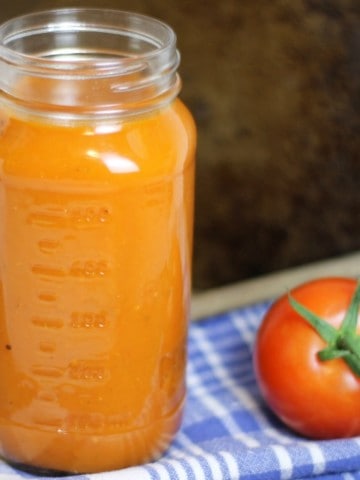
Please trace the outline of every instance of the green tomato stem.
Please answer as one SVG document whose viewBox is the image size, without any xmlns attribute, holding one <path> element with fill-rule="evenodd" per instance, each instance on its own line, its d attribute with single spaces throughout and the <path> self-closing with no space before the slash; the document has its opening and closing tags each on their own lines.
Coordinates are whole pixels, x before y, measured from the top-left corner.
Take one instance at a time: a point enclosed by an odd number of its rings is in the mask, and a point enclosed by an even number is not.
<svg viewBox="0 0 360 480">
<path fill-rule="evenodd" d="M 356 334 L 357 325 L 360 305 L 360 281 L 358 283 L 345 316 L 343 321 L 339 329 L 337 329 L 315 314 L 294 299 L 290 293 L 288 295 L 289 302 L 293 309 L 305 320 L 309 323 L 326 343 L 326 347 L 318 352 L 318 358 L 322 361 L 327 361 L 342 357 L 356 376 L 360 377 L 360 336 Z"/>
<path fill-rule="evenodd" d="M 359 281 L 357 287 L 354 293 L 349 307 L 340 329 L 343 333 L 348 332 L 346 333 L 351 333 L 355 334 L 356 332 L 358 317 L 360 301 L 360 283 Z"/>
</svg>

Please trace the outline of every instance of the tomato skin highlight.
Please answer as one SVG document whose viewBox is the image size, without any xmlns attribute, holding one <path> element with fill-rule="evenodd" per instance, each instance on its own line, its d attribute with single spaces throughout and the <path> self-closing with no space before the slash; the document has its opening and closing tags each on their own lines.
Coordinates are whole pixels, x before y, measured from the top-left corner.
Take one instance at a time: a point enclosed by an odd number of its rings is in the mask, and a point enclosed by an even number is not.
<svg viewBox="0 0 360 480">
<path fill-rule="evenodd" d="M 311 325 L 306 322 L 291 306 L 287 295 L 283 295 L 270 306 L 257 333 L 253 355 L 255 374 L 261 394 L 270 408 L 289 428 L 306 437 L 317 439 L 328 439 L 355 436 L 360 434 L 360 378 L 355 375 L 343 359 L 339 358 L 322 362 L 316 354 L 327 345 Z M 339 277 L 329 277 L 306 282 L 291 291 L 291 295 L 303 305 L 329 323 L 338 328 L 344 318 L 357 284 L 355 279 Z M 358 314 L 357 333 L 360 333 L 360 314 Z"/>
</svg>

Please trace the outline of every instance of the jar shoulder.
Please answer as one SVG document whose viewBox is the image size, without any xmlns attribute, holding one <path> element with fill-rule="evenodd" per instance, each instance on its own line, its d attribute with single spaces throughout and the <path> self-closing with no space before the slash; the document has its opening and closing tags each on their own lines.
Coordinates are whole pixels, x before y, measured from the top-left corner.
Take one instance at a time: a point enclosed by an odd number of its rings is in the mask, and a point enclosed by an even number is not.
<svg viewBox="0 0 360 480">
<path fill-rule="evenodd" d="M 123 173 L 141 176 L 170 174 L 184 169 L 188 164 L 193 162 L 196 142 L 196 129 L 192 115 L 180 99 L 176 99 L 172 104 L 160 110 L 144 116 L 118 121 L 94 121 L 78 124 L 66 124 L 2 114 L 0 120 L 0 160 L 4 172 L 32 177 L 40 175 L 44 178 L 78 178 L 99 179 Z"/>
</svg>

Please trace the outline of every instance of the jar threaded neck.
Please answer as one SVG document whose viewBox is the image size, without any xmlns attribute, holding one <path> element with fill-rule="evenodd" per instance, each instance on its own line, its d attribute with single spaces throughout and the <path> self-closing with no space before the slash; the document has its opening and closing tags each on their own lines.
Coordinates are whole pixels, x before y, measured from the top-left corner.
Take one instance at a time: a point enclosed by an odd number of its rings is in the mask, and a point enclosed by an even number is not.
<svg viewBox="0 0 360 480">
<path fill-rule="evenodd" d="M 178 74 L 179 54 L 176 48 L 176 36 L 172 29 L 161 21 L 139 14 L 116 10 L 73 8 L 66 8 L 34 13 L 15 18 L 0 26 L 0 95 L 5 102 L 15 102 L 18 107 L 38 111 L 48 115 L 79 116 L 128 116 L 148 111 L 170 102 L 180 91 L 180 82 Z"/>
</svg>

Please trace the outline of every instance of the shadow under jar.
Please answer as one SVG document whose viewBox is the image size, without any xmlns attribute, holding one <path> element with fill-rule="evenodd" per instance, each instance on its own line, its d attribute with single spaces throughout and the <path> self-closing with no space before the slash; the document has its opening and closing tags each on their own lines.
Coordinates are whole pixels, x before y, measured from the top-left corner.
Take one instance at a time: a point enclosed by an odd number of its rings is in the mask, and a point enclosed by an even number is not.
<svg viewBox="0 0 360 480">
<path fill-rule="evenodd" d="M 29 14 L 9 21 L 0 27 L 0 453 L 11 463 L 37 471 L 98 472 L 138 464 L 157 458 L 168 446 L 179 427 L 185 395 L 185 365 L 191 277 L 195 128 L 191 114 L 177 97 L 181 85 L 177 72 L 179 60 L 175 36 L 170 27 L 152 18 L 126 12 L 96 9 L 62 9 Z"/>
</svg>

